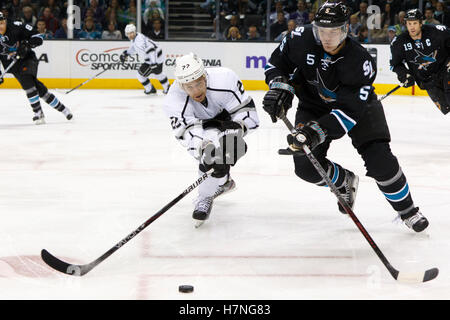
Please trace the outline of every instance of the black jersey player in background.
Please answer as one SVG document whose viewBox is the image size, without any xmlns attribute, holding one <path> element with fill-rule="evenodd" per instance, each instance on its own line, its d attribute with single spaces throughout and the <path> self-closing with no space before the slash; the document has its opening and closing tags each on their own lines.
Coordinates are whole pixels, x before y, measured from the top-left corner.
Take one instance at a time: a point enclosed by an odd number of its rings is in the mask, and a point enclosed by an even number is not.
<svg viewBox="0 0 450 320">
<path fill-rule="evenodd" d="M 428 227 L 428 221 L 414 204 L 411 196 L 406 178 L 396 158 L 392 153 L 389 145 L 390 135 L 382 105 L 378 100 L 372 85 L 376 75 L 376 67 L 373 58 L 362 46 L 347 36 L 348 30 L 349 9 L 344 4 L 327 2 L 320 7 L 315 17 L 313 24 L 297 28 L 286 36 L 280 45 L 272 54 L 266 67 L 265 76 L 270 89 L 263 99 L 264 110 L 268 112 L 274 122 L 291 107 L 294 91 L 299 99 L 299 103 L 296 115 L 296 133 L 288 136 L 289 147 L 294 153 L 295 174 L 304 180 L 322 187 L 326 184 L 302 151 L 302 147 L 305 143 L 311 150 L 347 202 L 353 207 L 358 186 L 359 176 L 326 158 L 331 141 L 348 134 L 354 146 L 364 161 L 368 176 L 375 179 L 378 187 L 406 225 L 418 233 Z M 343 208 L 339 204 L 339 210 L 344 213 Z"/>
<path fill-rule="evenodd" d="M 450 61 L 449 57 L 450 43 L 450 32 L 445 25 L 422 25 L 423 16 L 419 9 L 412 9 L 407 12 L 405 17 L 407 30 L 394 39 L 391 44 L 391 53 L 392 57 L 390 62 L 392 70 L 397 73 L 398 79 L 405 87 L 411 87 L 416 82 L 421 89 L 425 89 L 431 99 L 441 111 L 444 115 L 450 111 Z M 405 61 L 408 67 L 405 66 Z"/>
<path fill-rule="evenodd" d="M 69 109 L 62 104 L 53 94 L 49 92 L 45 85 L 37 79 L 38 61 L 32 48 L 42 45 L 43 41 L 38 32 L 30 25 L 19 22 L 7 23 L 6 19 L 0 11 L 0 60 L 5 70 L 15 58 L 17 61 L 8 72 L 13 74 L 25 91 L 34 113 L 33 121 L 37 124 L 45 123 L 45 118 L 40 103 L 40 97 L 52 107 L 64 114 L 69 121 L 73 117 Z M 0 84 L 4 81 L 0 78 Z"/>
</svg>

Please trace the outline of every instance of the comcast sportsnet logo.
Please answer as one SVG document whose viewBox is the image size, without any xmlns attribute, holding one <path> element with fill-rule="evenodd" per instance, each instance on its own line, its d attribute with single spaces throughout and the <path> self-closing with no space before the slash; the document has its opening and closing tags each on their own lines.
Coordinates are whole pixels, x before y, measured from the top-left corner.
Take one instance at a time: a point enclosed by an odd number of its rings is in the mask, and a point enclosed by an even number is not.
<svg viewBox="0 0 450 320">
<path fill-rule="evenodd" d="M 129 47 L 118 47 L 109 49 L 102 52 L 95 52 L 88 49 L 81 49 L 76 53 L 75 58 L 77 64 L 83 67 L 87 67 L 93 70 L 103 69 L 124 70 L 138 70 L 141 64 L 137 55 L 131 55 L 127 57 L 127 61 L 124 63 L 120 63 L 120 56 L 123 51 Z"/>
</svg>

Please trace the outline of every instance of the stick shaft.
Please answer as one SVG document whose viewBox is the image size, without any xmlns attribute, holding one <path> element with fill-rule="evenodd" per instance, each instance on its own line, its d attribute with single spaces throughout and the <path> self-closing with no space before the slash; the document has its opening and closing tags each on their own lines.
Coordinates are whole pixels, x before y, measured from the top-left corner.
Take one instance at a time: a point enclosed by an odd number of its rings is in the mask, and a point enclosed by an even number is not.
<svg viewBox="0 0 450 320">
<path fill-rule="evenodd" d="M 68 91 L 65 93 L 67 94 L 77 89 L 85 84 L 90 81 L 97 77 L 106 71 L 110 69 L 104 69 L 104 70 L 98 73 L 92 77 L 80 84 Z"/>
<path fill-rule="evenodd" d="M 401 85 L 397 85 L 396 87 L 392 89 L 387 93 L 379 98 L 378 100 L 381 101 L 386 98 L 386 97 L 390 95 L 394 92 L 398 90 L 398 89 L 402 87 Z"/>
</svg>

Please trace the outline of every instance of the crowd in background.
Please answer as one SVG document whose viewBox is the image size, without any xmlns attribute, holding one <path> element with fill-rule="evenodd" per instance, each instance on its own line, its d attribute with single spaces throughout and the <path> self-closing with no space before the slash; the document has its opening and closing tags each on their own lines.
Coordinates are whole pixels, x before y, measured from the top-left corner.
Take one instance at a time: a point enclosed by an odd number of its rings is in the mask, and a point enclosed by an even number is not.
<svg viewBox="0 0 450 320">
<path fill-rule="evenodd" d="M 80 7 L 81 21 L 80 28 L 74 30 L 74 39 L 80 39 L 95 40 L 95 39 L 118 40 L 125 38 L 124 31 L 125 26 L 129 23 L 136 23 L 137 12 L 135 0 L 74 0 L 73 4 Z M 68 34 L 67 23 L 67 8 L 68 4 L 67 0 L 0 0 L 0 9 L 9 21 L 21 21 L 32 25 L 43 35 L 44 39 L 66 39 Z M 144 0 L 142 3 L 142 32 L 152 38 L 157 40 L 165 38 L 164 33 L 164 23 L 165 1 L 155 0 Z"/>
<path fill-rule="evenodd" d="M 211 37 L 229 41 L 244 40 L 248 41 L 269 39 L 273 41 L 279 41 L 289 32 L 299 26 L 310 24 L 313 20 L 318 8 L 327 1 L 323 0 L 274 0 L 269 11 L 269 15 L 267 20 L 267 0 L 225 0 L 220 2 L 219 12 L 217 15 L 215 0 L 207 0 L 200 6 L 209 12 L 214 19 L 214 29 L 219 31 L 213 33 Z M 374 0 L 370 1 L 366 0 L 332 0 L 329 2 L 340 2 L 345 4 L 350 8 L 352 13 L 350 18 L 349 35 L 361 43 L 389 43 L 397 35 L 406 30 L 404 18 L 407 10 L 417 8 L 422 1 L 422 10 L 424 17 L 423 24 L 443 25 L 450 26 L 449 1 L 439 0 Z M 368 11 L 370 5 L 375 5 L 379 7 L 379 12 Z"/>
<path fill-rule="evenodd" d="M 215 0 L 206 0 L 199 5 L 202 12 L 209 13 L 215 30 L 211 37 L 218 40 L 241 41 L 263 41 L 267 39 L 278 42 L 290 31 L 299 26 L 310 24 L 317 10 L 326 0 L 271 0 L 271 8 L 267 9 L 267 0 L 221 0 L 217 9 Z M 406 30 L 404 17 L 407 10 L 418 7 L 421 1 L 423 5 L 424 24 L 439 24 L 450 26 L 450 13 L 448 9 L 449 1 L 439 0 L 373 0 L 369 3 L 380 8 L 380 13 L 368 12 L 369 0 L 334 0 L 346 4 L 352 11 L 349 28 L 349 35 L 361 43 L 388 43 L 397 35 Z M 126 38 L 123 30 L 126 24 L 136 22 L 137 11 L 135 0 L 74 0 L 74 4 L 81 8 L 81 27 L 74 30 L 74 39 L 104 39 L 113 40 Z M 67 1 L 47 0 L 0 0 L 1 11 L 10 21 L 21 21 L 35 26 L 45 39 L 67 39 Z M 142 0 L 142 32 L 154 40 L 165 39 L 165 12 L 166 0 Z"/>
</svg>

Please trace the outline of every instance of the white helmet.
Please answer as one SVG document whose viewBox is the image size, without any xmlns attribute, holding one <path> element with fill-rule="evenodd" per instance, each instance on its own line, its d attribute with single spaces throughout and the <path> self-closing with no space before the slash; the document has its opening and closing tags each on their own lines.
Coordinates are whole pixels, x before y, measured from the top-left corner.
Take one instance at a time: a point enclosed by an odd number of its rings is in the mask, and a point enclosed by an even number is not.
<svg viewBox="0 0 450 320">
<path fill-rule="evenodd" d="M 126 25 L 125 29 L 125 33 L 126 35 L 133 32 L 136 33 L 136 26 L 133 24 L 129 24 L 127 25 Z"/>
<path fill-rule="evenodd" d="M 176 80 L 181 84 L 187 83 L 195 80 L 206 74 L 205 73 L 205 69 L 202 60 L 193 53 L 188 54 L 183 56 L 176 59 L 175 74 Z"/>
</svg>

